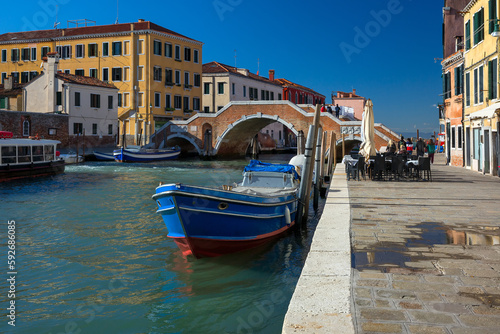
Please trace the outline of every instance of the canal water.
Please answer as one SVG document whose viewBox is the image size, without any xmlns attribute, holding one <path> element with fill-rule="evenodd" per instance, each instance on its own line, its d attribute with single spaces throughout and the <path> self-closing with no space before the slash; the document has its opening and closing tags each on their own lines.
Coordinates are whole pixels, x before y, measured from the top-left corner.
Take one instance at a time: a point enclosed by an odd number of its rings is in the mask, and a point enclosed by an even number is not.
<svg viewBox="0 0 500 334">
<path fill-rule="evenodd" d="M 121 164 L 113 162 L 91 162 L 67 167 L 63 175 L 0 183 L 0 215 L 3 220 L 0 243 L 4 259 L 0 272 L 7 279 L 7 220 L 16 220 L 16 328 L 7 324 L 6 309 L 9 305 L 7 294 L 10 285 L 2 278 L 0 301 L 3 316 L 0 325 L 0 332 L 43 333 L 280 333 L 285 314 L 308 251 L 313 231 L 318 219 L 312 209 L 308 224 L 261 248 L 216 258 L 196 259 L 183 257 L 174 242 L 166 236 L 167 230 L 151 197 L 160 182 L 177 182 L 207 186 L 218 186 L 240 181 L 242 169 L 249 161 L 204 161 L 192 160 L 144 164 Z M 289 156 L 270 156 L 262 161 L 288 161 Z"/>
</svg>

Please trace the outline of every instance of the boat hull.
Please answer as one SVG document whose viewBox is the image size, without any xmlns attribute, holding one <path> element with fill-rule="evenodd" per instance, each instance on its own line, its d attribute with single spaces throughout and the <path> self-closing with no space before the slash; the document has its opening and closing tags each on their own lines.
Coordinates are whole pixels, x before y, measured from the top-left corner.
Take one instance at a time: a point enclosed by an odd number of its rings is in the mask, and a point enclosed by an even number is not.
<svg viewBox="0 0 500 334">
<path fill-rule="evenodd" d="M 121 162 L 145 162 L 160 161 L 176 159 L 180 154 L 180 149 L 176 150 L 170 150 L 163 152 L 149 152 L 135 151 L 124 149 L 115 150 L 113 154 L 116 161 Z"/>
<path fill-rule="evenodd" d="M 104 161 L 114 161 L 115 159 L 114 155 L 113 154 L 109 154 L 95 151 L 93 153 L 97 160 Z"/>
<path fill-rule="evenodd" d="M 216 189 L 171 184 L 158 187 L 153 199 L 159 204 L 157 212 L 161 214 L 169 232 L 167 236 L 174 240 L 184 255 L 192 255 L 196 257 L 212 257 L 244 250 L 260 246 L 281 235 L 293 226 L 297 207 L 297 199 L 294 191 L 274 196 L 257 196 Z"/>
<path fill-rule="evenodd" d="M 37 162 L 32 163 L 5 165 L 0 165 L 0 181 L 4 181 L 9 180 L 30 177 L 34 177 L 48 175 L 53 175 L 63 173 L 65 169 L 65 164 L 64 160 L 60 159 L 55 161 Z"/>
</svg>

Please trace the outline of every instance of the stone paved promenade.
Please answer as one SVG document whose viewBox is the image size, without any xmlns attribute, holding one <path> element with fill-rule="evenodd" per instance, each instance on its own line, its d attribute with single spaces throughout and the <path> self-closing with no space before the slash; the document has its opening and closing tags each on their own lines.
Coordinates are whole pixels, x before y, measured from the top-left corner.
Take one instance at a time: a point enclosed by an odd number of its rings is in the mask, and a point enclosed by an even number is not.
<svg viewBox="0 0 500 334">
<path fill-rule="evenodd" d="M 354 325 L 357 333 L 403 333 L 500 334 L 500 178 L 482 175 L 472 171 L 444 165 L 444 157 L 440 155 L 432 167 L 433 182 L 348 181 L 352 217 L 351 232 L 353 279 L 352 295 Z"/>
</svg>

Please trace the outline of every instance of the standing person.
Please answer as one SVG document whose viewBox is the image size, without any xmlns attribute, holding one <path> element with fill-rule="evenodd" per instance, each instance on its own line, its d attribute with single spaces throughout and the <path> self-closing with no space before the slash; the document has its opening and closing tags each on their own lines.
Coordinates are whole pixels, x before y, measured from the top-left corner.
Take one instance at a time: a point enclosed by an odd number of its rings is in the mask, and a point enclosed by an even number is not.
<svg viewBox="0 0 500 334">
<path fill-rule="evenodd" d="M 417 157 L 424 156 L 426 145 L 422 138 L 420 136 L 416 144 Z"/>
<path fill-rule="evenodd" d="M 328 105 L 327 110 L 328 113 L 332 114 L 333 112 L 333 111 L 330 105 Z"/>
<path fill-rule="evenodd" d="M 409 138 L 407 138 L 406 145 L 408 155 L 412 155 L 413 149 L 413 144 L 411 139 Z"/>
<path fill-rule="evenodd" d="M 338 104 L 337 103 L 335 109 L 336 117 L 339 118 L 340 114 L 340 108 Z"/>
<path fill-rule="evenodd" d="M 398 144 L 398 148 L 401 148 L 399 147 L 404 146 L 405 148 L 405 152 L 406 150 L 406 143 L 404 139 L 404 137 L 402 134 L 400 140 Z"/>
<path fill-rule="evenodd" d="M 429 156 L 431 164 L 433 164 L 434 158 L 435 149 L 436 147 L 434 142 L 432 138 L 428 141 L 427 148 L 428 156 Z"/>
<path fill-rule="evenodd" d="M 324 103 L 320 110 L 322 112 L 326 112 L 327 110 L 325 106 L 325 105 Z"/>
</svg>

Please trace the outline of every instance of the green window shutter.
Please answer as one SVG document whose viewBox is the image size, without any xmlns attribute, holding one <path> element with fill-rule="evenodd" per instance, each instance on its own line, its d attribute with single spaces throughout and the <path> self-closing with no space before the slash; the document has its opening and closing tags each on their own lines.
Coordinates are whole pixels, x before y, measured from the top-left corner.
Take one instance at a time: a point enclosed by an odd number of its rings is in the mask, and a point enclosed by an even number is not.
<svg viewBox="0 0 500 334">
<path fill-rule="evenodd" d="M 491 100 L 493 95 L 492 78 L 493 77 L 492 68 L 492 63 L 490 60 L 488 63 L 488 99 L 490 99 Z"/>
<path fill-rule="evenodd" d="M 459 69 L 457 66 L 454 70 L 454 79 L 455 95 L 459 95 Z"/>
<path fill-rule="evenodd" d="M 0 109 L 6 109 L 6 105 L 5 101 L 6 103 L 6 98 L 0 98 Z"/>
<path fill-rule="evenodd" d="M 56 105 L 62 105 L 62 92 L 56 92 Z"/>
<path fill-rule="evenodd" d="M 469 50 L 471 46 L 470 41 L 470 21 L 468 21 L 465 25 L 465 49 L 468 50 Z"/>
<path fill-rule="evenodd" d="M 495 14 L 495 4 L 496 0 L 490 0 L 488 1 L 489 17 L 489 32 L 490 34 L 493 32 L 494 26 L 495 20 L 494 22 Z"/>
</svg>

